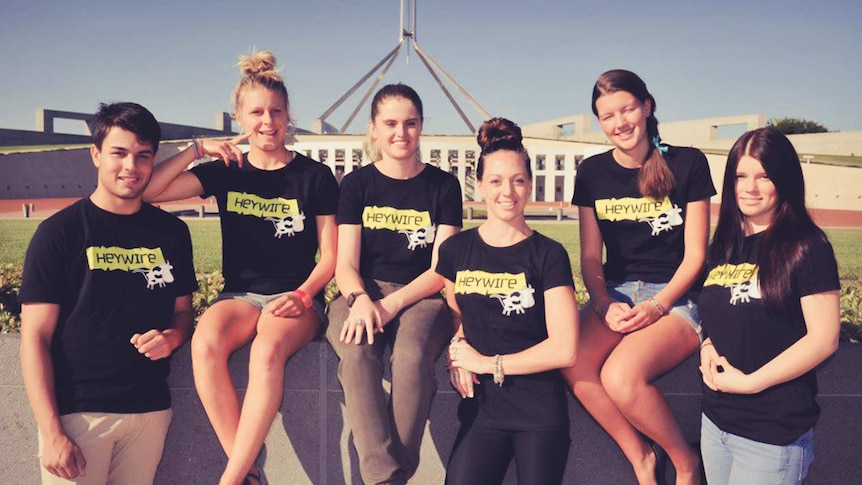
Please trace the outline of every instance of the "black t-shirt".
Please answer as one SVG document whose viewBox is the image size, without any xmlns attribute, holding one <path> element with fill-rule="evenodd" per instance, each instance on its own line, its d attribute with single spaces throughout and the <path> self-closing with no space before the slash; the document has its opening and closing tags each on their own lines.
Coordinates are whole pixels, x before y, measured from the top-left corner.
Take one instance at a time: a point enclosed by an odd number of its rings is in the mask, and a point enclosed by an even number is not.
<svg viewBox="0 0 862 485">
<path fill-rule="evenodd" d="M 215 196 L 218 204 L 222 227 L 224 291 L 252 292 L 269 295 L 296 289 L 308 278 L 316 263 L 315 259 L 318 249 L 317 225 L 316 216 L 336 214 L 338 199 L 338 186 L 330 168 L 300 154 L 295 154 L 293 160 L 284 167 L 276 170 L 259 170 L 249 163 L 246 153 L 242 168 L 233 163 L 228 167 L 220 160 L 195 166 L 191 171 L 200 181 L 204 190 L 202 197 Z M 323 302 L 322 292 L 315 297 Z"/>
<path fill-rule="evenodd" d="M 360 264 L 360 273 L 362 277 L 403 284 L 407 284 L 430 267 L 436 230 L 441 225 L 462 227 L 462 200 L 460 186 L 456 177 L 428 164 L 416 177 L 405 180 L 393 179 L 382 174 L 373 163 L 360 168 L 346 175 L 342 181 L 337 218 L 337 224 L 362 225 Z"/>
<path fill-rule="evenodd" d="M 656 283 L 669 282 L 684 257 L 684 224 L 688 203 L 706 199 L 716 194 L 706 157 L 694 148 L 670 147 L 664 157 L 675 179 L 674 189 L 662 202 L 641 195 L 638 186 L 639 169 L 625 168 L 615 161 L 612 150 L 589 158 L 578 167 L 572 204 L 593 208 L 606 250 L 604 273 L 607 281 L 624 281 L 639 280 Z"/>
<path fill-rule="evenodd" d="M 51 346 L 56 396 L 60 414 L 79 412 L 143 413 L 170 408 L 170 396 L 166 380 L 169 370 L 169 359 L 152 361 L 138 352 L 130 342 L 132 335 L 153 329 L 164 330 L 170 327 L 176 298 L 191 294 L 197 288 L 189 232 L 184 222 L 146 203 L 133 215 L 120 215 L 101 210 L 88 199 L 82 199 L 41 223 L 32 239 L 27 252 L 19 300 L 24 303 L 53 303 L 61 307 Z"/>
<path fill-rule="evenodd" d="M 455 297 L 462 314 L 462 322 L 465 338 L 480 353 L 487 356 L 517 353 L 548 339 L 544 294 L 546 290 L 560 286 L 574 287 L 569 257 L 562 245 L 536 232 L 523 241 L 508 247 L 493 247 L 485 243 L 475 228 L 456 234 L 441 245 L 436 271 L 455 285 Z M 533 374 L 506 376 L 503 387 L 495 385 L 491 375 L 480 375 L 475 398 L 462 401 L 465 407 L 474 409 L 477 423 L 487 427 L 510 430 L 557 430 L 568 425 L 566 388 L 558 369 Z"/>
<path fill-rule="evenodd" d="M 792 276 L 793 306 L 785 310 L 783 315 L 775 315 L 768 312 L 762 299 L 758 281 L 757 256 L 762 233 L 746 237 L 739 257 L 725 264 L 710 267 L 699 301 L 699 312 L 703 319 L 703 325 L 719 355 L 725 356 L 732 365 L 747 374 L 759 369 L 808 333 L 799 300 L 804 296 L 839 289 L 838 269 L 831 245 L 824 239 L 816 238 Z M 815 369 L 797 378 L 769 388 L 757 394 L 749 395 L 715 392 L 704 386 L 703 412 L 722 430 L 760 442 L 781 445 L 789 444 L 813 426 L 819 415 L 819 407 L 815 400 L 817 389 Z"/>
</svg>

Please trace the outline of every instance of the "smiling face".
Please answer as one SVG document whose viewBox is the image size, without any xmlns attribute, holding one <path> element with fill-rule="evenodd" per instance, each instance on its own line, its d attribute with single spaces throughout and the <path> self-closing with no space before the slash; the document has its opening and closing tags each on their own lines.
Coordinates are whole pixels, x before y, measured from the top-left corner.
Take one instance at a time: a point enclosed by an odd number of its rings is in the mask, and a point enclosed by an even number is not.
<svg viewBox="0 0 862 485">
<path fill-rule="evenodd" d="M 774 221 L 779 200 L 778 194 L 774 184 L 767 174 L 760 161 L 748 155 L 744 155 L 739 160 L 736 171 L 736 198 L 739 209 L 745 221 L 749 225 L 757 232 L 768 227 Z"/>
<path fill-rule="evenodd" d="M 404 97 L 388 97 L 379 103 L 376 117 L 369 122 L 372 139 L 379 147 L 383 161 L 416 162 L 422 126 L 421 116 L 412 102 Z"/>
<path fill-rule="evenodd" d="M 140 208 L 142 195 L 150 179 L 155 158 L 155 152 L 152 144 L 148 142 L 141 142 L 135 134 L 114 125 L 107 133 L 100 148 L 95 145 L 91 145 L 91 157 L 98 170 L 97 187 L 91 198 L 96 205 L 105 210 L 120 214 L 127 214 L 135 212 Z"/>
<path fill-rule="evenodd" d="M 630 152 L 638 148 L 642 149 L 648 147 L 647 132 L 647 118 L 651 113 L 650 101 L 641 102 L 637 97 L 626 91 L 620 90 L 609 94 L 605 94 L 597 98 L 595 104 L 598 120 L 604 133 L 614 146 L 624 152 Z"/>
<path fill-rule="evenodd" d="M 532 181 L 527 172 L 524 159 L 520 153 L 510 150 L 499 150 L 484 156 L 484 166 L 482 179 L 477 182 L 479 188 L 486 202 L 489 220 L 494 219 L 509 221 L 523 219 L 524 215 L 524 210 L 531 194 L 532 186 Z"/>
<path fill-rule="evenodd" d="M 268 151 L 284 148 L 285 139 L 289 125 L 289 117 L 288 108 L 282 94 L 262 86 L 256 86 L 242 91 L 240 98 L 240 103 L 235 114 L 236 120 L 245 133 L 252 132 L 248 142 L 253 149 Z"/>
</svg>

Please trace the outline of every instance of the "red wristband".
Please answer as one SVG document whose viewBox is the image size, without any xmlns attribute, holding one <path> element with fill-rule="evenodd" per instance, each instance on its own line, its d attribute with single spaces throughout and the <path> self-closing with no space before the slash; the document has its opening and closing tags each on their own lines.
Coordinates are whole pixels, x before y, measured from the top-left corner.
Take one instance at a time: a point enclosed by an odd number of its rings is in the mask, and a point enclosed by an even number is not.
<svg viewBox="0 0 862 485">
<path fill-rule="evenodd" d="M 311 296 L 310 296 L 304 291 L 300 289 L 297 289 L 292 292 L 299 296 L 302 302 L 304 307 L 306 310 L 310 309 L 313 305 L 313 301 Z"/>
</svg>

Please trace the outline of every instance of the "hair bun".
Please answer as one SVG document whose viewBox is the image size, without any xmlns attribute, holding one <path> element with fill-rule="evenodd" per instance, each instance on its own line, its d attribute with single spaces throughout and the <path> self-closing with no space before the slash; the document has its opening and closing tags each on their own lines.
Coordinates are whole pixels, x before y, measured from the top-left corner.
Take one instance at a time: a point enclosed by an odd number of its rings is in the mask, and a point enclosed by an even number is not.
<svg viewBox="0 0 862 485">
<path fill-rule="evenodd" d="M 477 142 L 483 151 L 492 145 L 502 142 L 506 142 L 514 144 L 521 145 L 523 137 L 521 131 L 518 125 L 508 119 L 497 117 L 484 122 L 479 131 L 477 137 Z"/>
<path fill-rule="evenodd" d="M 277 62 L 275 56 L 272 52 L 265 50 L 253 51 L 250 56 L 246 55 L 240 56 L 238 66 L 243 76 L 251 78 L 260 77 L 271 78 L 280 82 L 281 78 L 277 73 L 275 67 Z"/>
</svg>

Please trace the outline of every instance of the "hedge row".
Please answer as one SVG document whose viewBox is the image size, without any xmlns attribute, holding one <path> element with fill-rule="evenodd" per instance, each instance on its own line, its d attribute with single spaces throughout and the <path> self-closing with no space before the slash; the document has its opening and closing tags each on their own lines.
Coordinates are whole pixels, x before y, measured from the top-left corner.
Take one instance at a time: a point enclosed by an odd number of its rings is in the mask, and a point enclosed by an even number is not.
<svg viewBox="0 0 862 485">
<path fill-rule="evenodd" d="M 21 285 L 22 267 L 10 264 L 0 267 L 0 333 L 18 333 L 20 326 L 20 305 L 17 301 L 17 296 Z M 842 323 L 841 336 L 841 341 L 858 342 L 862 341 L 862 280 L 843 281 L 841 292 L 841 319 Z M 223 285 L 223 278 L 219 271 L 205 273 L 197 273 L 199 288 L 193 297 L 193 303 L 198 318 L 215 299 Z M 582 283 L 576 277 L 576 296 L 579 304 L 583 306 L 588 300 L 588 296 Z M 334 284 L 330 284 L 326 290 L 327 301 L 331 301 L 338 294 Z"/>
</svg>

